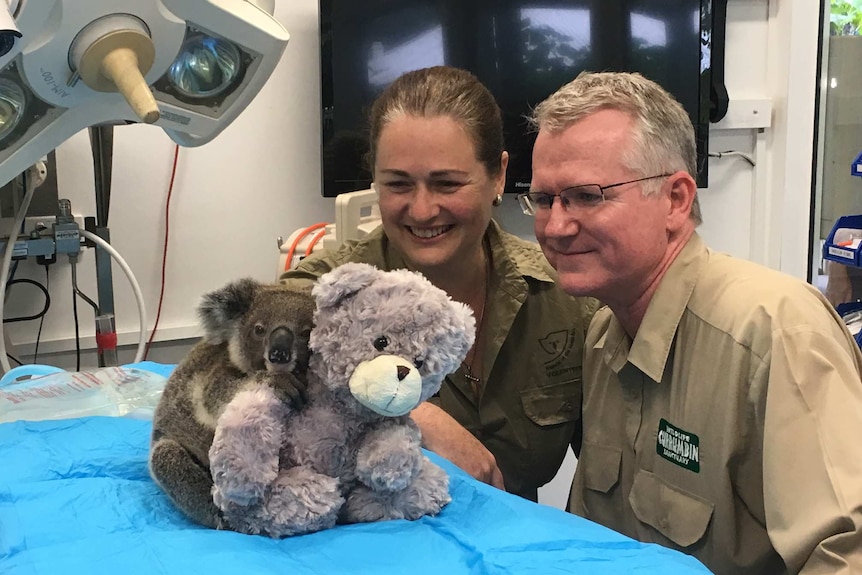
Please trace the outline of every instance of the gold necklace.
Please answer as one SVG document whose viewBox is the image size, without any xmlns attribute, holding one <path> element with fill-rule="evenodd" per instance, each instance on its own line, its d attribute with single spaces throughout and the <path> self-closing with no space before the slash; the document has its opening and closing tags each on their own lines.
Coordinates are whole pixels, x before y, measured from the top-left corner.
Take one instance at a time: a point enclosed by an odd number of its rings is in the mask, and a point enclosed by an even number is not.
<svg viewBox="0 0 862 575">
<path fill-rule="evenodd" d="M 479 340 L 484 323 L 484 315 L 487 303 L 490 280 L 490 264 L 487 252 L 486 253 L 483 245 L 483 252 L 485 263 L 485 271 L 486 281 L 481 310 L 477 320 L 476 331 L 473 352 L 469 365 L 465 360 L 461 362 L 465 372 L 464 377 L 469 383 L 476 399 L 478 399 L 481 388 L 482 379 L 473 373 L 472 366 L 475 362 L 476 353 L 480 353 L 479 346 Z"/>
</svg>

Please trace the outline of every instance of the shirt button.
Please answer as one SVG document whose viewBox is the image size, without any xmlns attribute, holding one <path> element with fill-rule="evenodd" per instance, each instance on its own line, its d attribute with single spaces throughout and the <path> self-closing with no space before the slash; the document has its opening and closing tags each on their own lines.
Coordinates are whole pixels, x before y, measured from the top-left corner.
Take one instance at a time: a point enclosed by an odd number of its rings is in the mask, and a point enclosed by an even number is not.
<svg viewBox="0 0 862 575">
<path fill-rule="evenodd" d="M 570 412 L 574 411 L 574 405 L 570 402 L 565 402 L 562 406 L 562 410 L 566 412 Z"/>
</svg>

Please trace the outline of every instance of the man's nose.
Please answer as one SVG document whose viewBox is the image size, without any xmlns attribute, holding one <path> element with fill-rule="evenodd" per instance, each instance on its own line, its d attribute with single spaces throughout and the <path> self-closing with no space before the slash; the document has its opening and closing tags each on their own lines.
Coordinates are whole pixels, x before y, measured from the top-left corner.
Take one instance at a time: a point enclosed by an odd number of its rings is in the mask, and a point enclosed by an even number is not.
<svg viewBox="0 0 862 575">
<path fill-rule="evenodd" d="M 560 198 L 556 197 L 550 207 L 542 218 L 543 221 L 536 220 L 541 223 L 545 237 L 557 238 L 568 237 L 576 235 L 580 228 L 580 222 L 577 214 L 566 210 Z"/>
</svg>

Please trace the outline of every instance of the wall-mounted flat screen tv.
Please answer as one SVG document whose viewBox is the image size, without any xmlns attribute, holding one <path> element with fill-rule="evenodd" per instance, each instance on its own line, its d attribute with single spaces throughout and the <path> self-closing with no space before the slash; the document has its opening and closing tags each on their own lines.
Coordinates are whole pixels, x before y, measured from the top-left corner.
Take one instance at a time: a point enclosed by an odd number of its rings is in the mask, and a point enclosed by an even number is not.
<svg viewBox="0 0 862 575">
<path fill-rule="evenodd" d="M 529 132 L 524 116 L 539 102 L 583 70 L 637 71 L 661 84 L 679 100 L 690 115 L 696 131 L 699 164 L 698 185 L 707 186 L 707 151 L 710 110 L 710 78 L 712 23 L 712 0 L 320 0 L 323 175 L 323 195 L 329 198 L 343 192 L 367 189 L 372 179 L 366 164 L 368 108 L 380 91 L 403 72 L 444 63 L 470 70 L 493 92 L 503 112 L 506 147 L 510 154 L 506 192 L 527 190 L 531 179 L 531 153 L 535 135 Z"/>
</svg>

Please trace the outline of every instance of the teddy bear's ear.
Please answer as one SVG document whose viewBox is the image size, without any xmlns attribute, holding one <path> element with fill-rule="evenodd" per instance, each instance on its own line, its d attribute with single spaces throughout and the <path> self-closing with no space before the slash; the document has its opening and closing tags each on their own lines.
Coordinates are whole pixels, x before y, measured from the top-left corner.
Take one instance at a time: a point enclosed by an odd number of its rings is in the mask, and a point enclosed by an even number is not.
<svg viewBox="0 0 862 575">
<path fill-rule="evenodd" d="M 257 292 L 263 285 L 250 278 L 244 278 L 230 283 L 216 291 L 206 294 L 198 308 L 198 313 L 205 332 L 205 336 L 210 343 L 216 344 L 228 341 L 234 330 L 238 319 L 248 312 L 251 307 Z"/>
<path fill-rule="evenodd" d="M 369 264 L 352 262 L 344 264 L 325 274 L 320 277 L 313 288 L 312 293 L 315 298 L 318 310 L 329 308 L 336 306 L 343 300 L 352 296 L 378 279 L 382 272 L 377 268 Z"/>
</svg>

